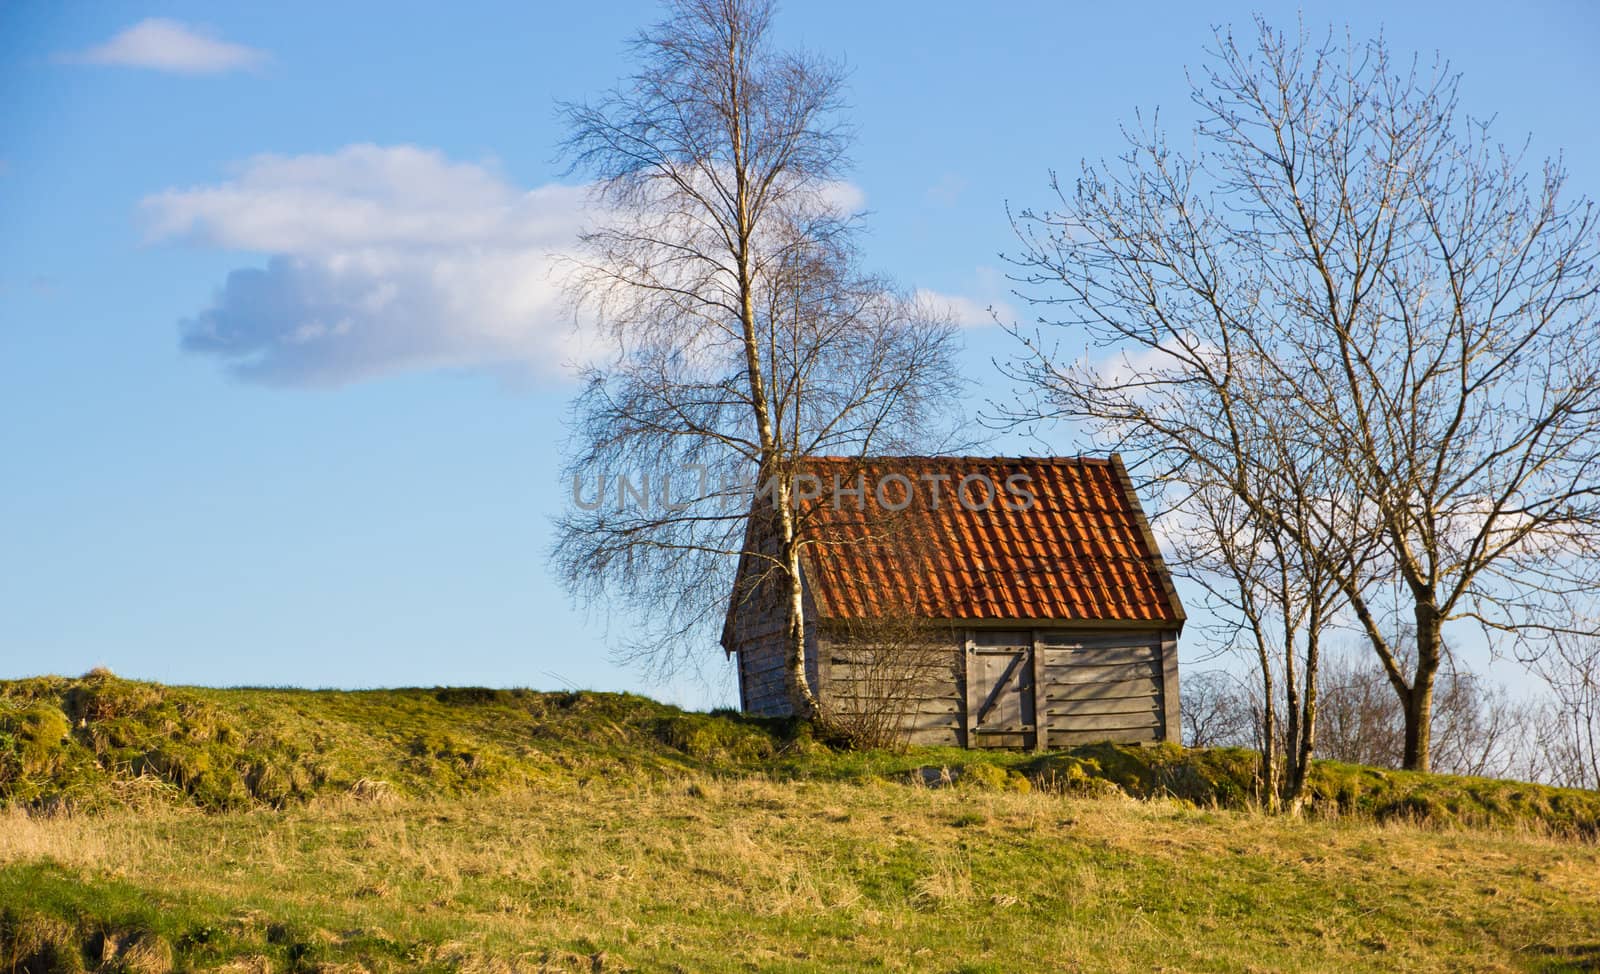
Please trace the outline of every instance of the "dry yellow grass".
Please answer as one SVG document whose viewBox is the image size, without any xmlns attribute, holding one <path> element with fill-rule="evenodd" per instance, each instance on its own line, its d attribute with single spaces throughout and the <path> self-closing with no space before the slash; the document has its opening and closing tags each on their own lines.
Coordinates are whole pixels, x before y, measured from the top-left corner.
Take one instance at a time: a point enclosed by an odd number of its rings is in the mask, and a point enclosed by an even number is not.
<svg viewBox="0 0 1600 974">
<path fill-rule="evenodd" d="M 1600 847 L 1532 834 L 1434 831 L 1400 824 L 1301 822 L 1182 805 L 868 783 L 698 779 L 634 781 L 446 801 L 322 801 L 292 810 L 208 815 L 176 808 L 46 820 L 12 812 L 0 818 L 0 903 L 19 904 L 24 883 L 40 892 L 27 900 L 110 927 L 147 930 L 176 945 L 181 963 L 238 971 L 360 964 L 370 970 L 1140 970 L 1570 970 L 1600 961 Z"/>
</svg>

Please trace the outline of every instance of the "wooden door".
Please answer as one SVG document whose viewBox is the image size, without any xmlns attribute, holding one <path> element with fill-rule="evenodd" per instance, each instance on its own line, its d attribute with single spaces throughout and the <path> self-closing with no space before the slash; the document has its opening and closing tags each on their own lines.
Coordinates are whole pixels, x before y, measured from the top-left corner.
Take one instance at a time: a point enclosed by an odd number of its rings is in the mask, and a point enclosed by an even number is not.
<svg viewBox="0 0 1600 974">
<path fill-rule="evenodd" d="M 969 634 L 966 657 L 966 715 L 967 747 L 1031 747 L 1036 745 L 1035 730 L 1034 655 L 1031 631 L 976 630 Z"/>
</svg>

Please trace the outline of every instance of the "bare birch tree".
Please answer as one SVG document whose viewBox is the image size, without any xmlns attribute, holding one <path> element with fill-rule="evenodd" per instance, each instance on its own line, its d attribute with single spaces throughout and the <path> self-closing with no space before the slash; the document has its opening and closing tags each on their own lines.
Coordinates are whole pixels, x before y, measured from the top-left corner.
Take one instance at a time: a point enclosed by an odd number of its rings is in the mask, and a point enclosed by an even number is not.
<svg viewBox="0 0 1600 974">
<path fill-rule="evenodd" d="M 638 72 L 595 103 L 564 106 L 573 169 L 595 177 L 595 203 L 607 217 L 584 237 L 573 280 L 575 297 L 597 320 L 613 354 L 584 373 L 585 387 L 575 402 L 568 468 L 579 501 L 559 523 L 556 559 L 574 592 L 589 600 L 623 597 L 648 619 L 629 650 L 665 672 L 707 647 L 727 608 L 735 566 L 742 557 L 779 582 L 785 595 L 788 686 L 795 712 L 810 716 L 817 705 L 806 676 L 800 554 L 806 540 L 794 484 L 804 456 L 906 449 L 949 413 L 957 380 L 951 362 L 953 331 L 949 321 L 860 271 L 854 241 L 860 224 L 843 183 L 851 132 L 841 120 L 842 72 L 825 58 L 774 49 L 770 34 L 774 5 L 766 0 L 674 0 L 662 21 L 633 42 Z M 749 525 L 754 484 L 765 489 L 755 531 Z"/>
<path fill-rule="evenodd" d="M 1199 117 L 1191 153 L 1171 147 L 1157 127 L 1128 131 L 1128 152 L 1115 163 L 1086 164 L 1071 184 L 1052 179 L 1060 207 L 1017 214 L 1019 280 L 1050 326 L 1066 327 L 1072 346 L 1110 350 L 1114 365 L 1061 356 L 1043 329 L 1015 329 L 1026 350 L 1012 372 L 1037 394 L 1014 419 L 1076 419 L 1131 457 L 1157 490 L 1194 481 L 1227 483 L 1251 514 L 1287 533 L 1334 581 L 1405 710 L 1404 766 L 1428 769 L 1432 704 L 1446 624 L 1470 621 L 1531 657 L 1542 639 L 1577 628 L 1571 602 L 1595 583 L 1600 517 L 1600 323 L 1597 319 L 1597 214 L 1590 200 L 1572 196 L 1559 160 L 1533 172 L 1457 106 L 1458 80 L 1446 64 L 1394 60 L 1382 41 L 1319 44 L 1260 22 L 1249 43 L 1221 32 L 1208 68 L 1191 82 Z M 1333 463 L 1340 495 L 1309 507 L 1306 524 L 1280 515 L 1240 472 L 1279 461 L 1255 455 L 1251 430 L 1282 428 L 1307 447 L 1297 455 Z M 1414 632 L 1411 666 L 1388 635 L 1398 614 Z"/>
</svg>

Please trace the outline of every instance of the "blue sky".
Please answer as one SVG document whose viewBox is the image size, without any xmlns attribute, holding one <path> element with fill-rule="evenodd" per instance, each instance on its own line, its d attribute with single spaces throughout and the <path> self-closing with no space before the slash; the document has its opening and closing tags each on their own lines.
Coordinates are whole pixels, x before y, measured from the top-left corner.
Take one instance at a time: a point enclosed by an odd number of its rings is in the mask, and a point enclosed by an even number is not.
<svg viewBox="0 0 1600 974">
<path fill-rule="evenodd" d="M 731 700 L 731 683 L 711 652 L 707 686 L 688 679 L 660 688 L 606 659 L 624 615 L 576 611 L 545 568 L 551 520 L 567 494 L 556 478 L 571 334 L 542 280 L 542 254 L 571 234 L 584 215 L 556 157 L 555 101 L 594 94 L 625 72 L 623 39 L 656 16 L 654 4 L 265 4 L 0 2 L 0 550 L 0 677 L 108 666 L 127 675 L 178 682 L 359 686 L 453 683 L 642 689 L 698 706 Z M 1047 172 L 1118 151 L 1117 124 L 1155 106 L 1175 125 L 1186 117 L 1185 66 L 1202 62 L 1213 24 L 1247 25 L 1253 6 L 1236 4 L 975 4 L 791 3 L 779 22 L 783 37 L 844 58 L 852 69 L 851 116 L 860 131 L 854 180 L 871 209 L 870 264 L 967 308 L 1007 301 L 1000 252 L 1011 246 L 1005 206 L 1048 203 Z M 1466 109 L 1497 118 L 1502 139 L 1531 134 L 1534 157 L 1565 151 L 1576 191 L 1600 196 L 1600 147 L 1591 104 L 1600 86 L 1600 6 L 1549 0 L 1532 3 L 1305 3 L 1306 23 L 1385 32 L 1396 49 L 1443 53 L 1463 72 Z M 992 326 L 964 330 L 977 399 L 1007 392 L 988 362 L 1008 347 Z M 349 333 L 306 330 L 317 309 L 355 306 Z M 1066 430 L 1050 448 L 1077 452 Z M 1297 8 L 1262 11 L 1289 24 Z"/>
</svg>

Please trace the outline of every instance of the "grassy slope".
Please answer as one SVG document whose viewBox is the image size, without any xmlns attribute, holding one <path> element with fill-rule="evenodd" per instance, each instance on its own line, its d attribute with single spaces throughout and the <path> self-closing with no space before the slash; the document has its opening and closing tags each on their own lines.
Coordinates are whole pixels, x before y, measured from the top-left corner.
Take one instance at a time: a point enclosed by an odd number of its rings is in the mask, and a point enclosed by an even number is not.
<svg viewBox="0 0 1600 974">
<path fill-rule="evenodd" d="M 1311 821 L 1268 819 L 1241 807 L 1248 754 L 1102 747 L 1046 757 L 918 750 L 905 755 L 838 753 L 770 724 L 679 712 L 641 698 L 612 695 L 416 690 L 357 693 L 166 688 L 103 677 L 0 682 L 0 794 L 14 807 L 0 814 L 0 971 L 29 956 L 40 966 L 159 970 L 165 967 L 295 970 L 359 963 L 372 970 L 628 970 L 1088 970 L 1577 969 L 1600 964 L 1600 849 L 1592 842 L 1600 794 L 1324 765 Z M 921 787 L 912 769 L 953 769 L 956 787 Z M 95 815 L 37 816 L 25 807 L 98 809 Z M 1199 798 L 1132 801 L 1123 792 Z"/>
</svg>

